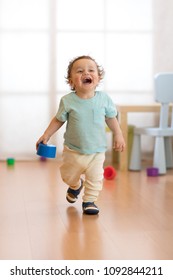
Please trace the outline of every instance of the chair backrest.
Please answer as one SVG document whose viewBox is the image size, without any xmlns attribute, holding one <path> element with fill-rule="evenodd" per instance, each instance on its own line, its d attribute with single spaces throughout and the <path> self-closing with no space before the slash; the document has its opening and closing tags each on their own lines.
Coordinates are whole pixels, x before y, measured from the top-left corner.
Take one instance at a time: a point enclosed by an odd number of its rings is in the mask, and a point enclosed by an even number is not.
<svg viewBox="0 0 173 280">
<path fill-rule="evenodd" d="M 154 79 L 155 85 L 155 99 L 156 101 L 161 103 L 160 120 L 160 128 L 164 128 L 168 127 L 169 115 L 169 107 L 170 103 L 173 103 L 173 73 L 168 73 L 164 72 L 166 73 L 160 73 L 155 75 Z M 171 120 L 171 126 L 173 129 L 173 111 L 172 109 Z"/>
</svg>

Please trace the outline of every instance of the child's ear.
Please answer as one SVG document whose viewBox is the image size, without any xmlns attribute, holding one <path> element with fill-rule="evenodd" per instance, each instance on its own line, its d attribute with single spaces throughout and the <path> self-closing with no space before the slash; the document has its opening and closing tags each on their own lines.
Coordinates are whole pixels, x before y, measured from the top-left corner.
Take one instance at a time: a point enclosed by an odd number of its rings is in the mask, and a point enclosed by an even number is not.
<svg viewBox="0 0 173 280">
<path fill-rule="evenodd" d="M 75 86 L 74 88 L 74 84 L 71 78 L 69 80 L 69 84 L 72 90 L 74 90 Z"/>
<path fill-rule="evenodd" d="M 71 87 L 74 87 L 74 85 L 71 78 L 69 78 L 69 83 Z"/>
</svg>

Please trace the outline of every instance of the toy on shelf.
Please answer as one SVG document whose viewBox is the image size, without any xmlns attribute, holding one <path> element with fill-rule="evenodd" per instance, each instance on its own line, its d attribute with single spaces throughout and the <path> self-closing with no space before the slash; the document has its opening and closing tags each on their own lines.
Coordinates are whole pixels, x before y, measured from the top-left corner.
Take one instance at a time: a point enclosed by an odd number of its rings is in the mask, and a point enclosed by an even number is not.
<svg viewBox="0 0 173 280">
<path fill-rule="evenodd" d="M 44 158 L 55 158 L 56 156 L 56 146 L 54 145 L 47 145 L 46 143 L 46 145 L 42 143 L 40 143 L 38 147 L 37 154 L 37 155 L 41 156 L 42 160 Z"/>
<path fill-rule="evenodd" d="M 116 176 L 116 169 L 115 171 L 114 167 L 110 166 L 108 166 L 104 168 L 104 174 L 103 174 L 105 179 L 109 180 L 113 180 Z"/>
</svg>

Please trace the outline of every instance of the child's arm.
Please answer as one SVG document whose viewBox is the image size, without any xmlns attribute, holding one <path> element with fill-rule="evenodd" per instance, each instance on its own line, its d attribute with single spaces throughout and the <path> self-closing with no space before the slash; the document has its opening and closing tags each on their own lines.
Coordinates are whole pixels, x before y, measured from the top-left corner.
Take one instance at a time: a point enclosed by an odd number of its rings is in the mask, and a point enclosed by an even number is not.
<svg viewBox="0 0 173 280">
<path fill-rule="evenodd" d="M 39 143 L 43 142 L 43 144 L 47 144 L 47 143 L 52 135 L 65 123 L 60 121 L 55 117 L 51 120 L 51 121 L 49 125 L 43 134 L 38 140 L 36 144 L 36 149 L 38 149 L 38 147 Z"/>
<path fill-rule="evenodd" d="M 105 120 L 107 125 L 113 133 L 114 137 L 113 144 L 113 148 L 117 151 L 122 151 L 120 152 L 124 151 L 125 147 L 125 143 L 121 129 L 118 122 L 116 118 L 106 118 L 106 120 Z"/>
</svg>

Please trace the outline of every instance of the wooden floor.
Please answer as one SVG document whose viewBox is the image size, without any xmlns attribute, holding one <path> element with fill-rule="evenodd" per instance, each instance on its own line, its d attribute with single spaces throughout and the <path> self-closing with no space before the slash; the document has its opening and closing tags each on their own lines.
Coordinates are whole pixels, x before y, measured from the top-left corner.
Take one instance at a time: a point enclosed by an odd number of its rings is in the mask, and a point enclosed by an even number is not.
<svg viewBox="0 0 173 280">
<path fill-rule="evenodd" d="M 111 181 L 104 181 L 104 187 L 97 203 L 100 209 L 100 214 L 97 216 L 91 216 L 83 215 L 81 207 L 82 200 L 81 196 L 76 203 L 72 205 L 67 202 L 65 198 L 67 187 L 61 180 L 59 172 L 59 162 L 54 160 L 43 162 L 39 161 L 27 162 L 16 162 L 14 168 L 9 168 L 5 162 L 0 162 L 0 260 L 51 260 L 55 259 L 62 260 L 142 260 L 146 259 L 163 260 L 173 259 L 173 171 L 168 171 L 167 176 L 151 177 L 147 177 L 145 170 L 141 172 L 117 172 L 117 177 Z"/>
</svg>

